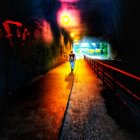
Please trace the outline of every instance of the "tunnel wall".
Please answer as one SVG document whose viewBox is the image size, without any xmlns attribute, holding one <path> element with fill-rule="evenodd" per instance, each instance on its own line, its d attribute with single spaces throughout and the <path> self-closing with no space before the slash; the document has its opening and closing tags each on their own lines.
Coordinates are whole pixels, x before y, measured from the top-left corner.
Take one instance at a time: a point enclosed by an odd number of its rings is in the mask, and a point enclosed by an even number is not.
<svg viewBox="0 0 140 140">
<path fill-rule="evenodd" d="M 71 42 L 70 38 L 67 33 L 58 26 L 57 21 L 57 11 L 60 6 L 60 2 L 57 0 L 32 0 L 28 1 L 24 0 L 19 1 L 19 0 L 7 0 L 0 2 L 0 95 L 7 93 L 31 81 L 35 78 L 47 72 L 51 69 L 67 60 L 67 56 L 70 51 L 71 47 Z"/>
<path fill-rule="evenodd" d="M 10 20 L 7 22 L 10 23 L 10 32 L 7 33 L 4 28 L 3 23 L 8 21 L 4 21 L 1 23 L 0 40 L 0 95 L 10 92 L 19 87 L 31 81 L 35 78 L 47 72 L 51 69 L 58 65 L 67 61 L 67 55 L 71 48 L 71 43 L 67 35 L 66 34 L 64 35 L 62 31 L 56 25 L 55 30 L 54 32 L 50 25 L 50 28 L 51 34 L 48 33 L 48 30 L 46 33 L 46 28 L 44 27 L 40 25 L 36 26 L 30 25 L 26 23 L 22 23 L 23 29 L 16 24 L 20 23 L 22 22 Z M 28 29 L 28 34 L 24 34 L 24 29 Z M 17 34 L 17 29 L 20 29 L 20 35 Z M 12 34 L 11 38 L 9 33 L 10 33 Z M 44 32 L 44 28 L 45 28 L 45 34 Z M 55 32 L 55 34 L 52 33 Z"/>
<path fill-rule="evenodd" d="M 117 15 L 114 15 L 114 24 L 116 20 L 117 21 L 120 21 L 117 23 L 116 21 L 116 26 L 113 36 L 112 34 L 112 38 L 111 42 L 113 51 L 115 58 L 125 60 L 132 61 L 135 63 L 139 64 L 139 48 L 140 44 L 139 41 L 140 23 L 138 19 L 140 18 L 140 14 L 139 1 L 137 0 L 132 1 L 130 0 L 122 0 L 121 2 L 120 0 L 121 8 L 122 6 L 121 11 L 118 15 L 118 17 L 121 19 L 117 20 Z M 120 9 L 116 7 L 118 6 L 115 7 L 118 9 Z"/>
</svg>

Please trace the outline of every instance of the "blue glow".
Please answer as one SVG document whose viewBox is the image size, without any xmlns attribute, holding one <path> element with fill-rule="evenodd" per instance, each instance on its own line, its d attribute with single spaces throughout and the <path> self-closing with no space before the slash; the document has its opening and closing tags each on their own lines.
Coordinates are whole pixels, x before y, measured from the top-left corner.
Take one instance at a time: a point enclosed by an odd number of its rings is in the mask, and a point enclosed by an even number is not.
<svg viewBox="0 0 140 140">
<path fill-rule="evenodd" d="M 75 55 L 79 57 L 76 58 L 81 58 L 85 55 L 91 57 L 91 58 L 100 59 L 109 59 L 111 55 L 110 52 L 110 44 L 108 42 L 93 38 L 85 38 L 81 40 L 80 39 L 79 44 L 75 44 L 74 42 L 73 46 L 74 52 L 77 54 Z"/>
<path fill-rule="evenodd" d="M 84 42 L 82 44 L 81 42 L 81 47 L 89 47 L 89 44 Z"/>
<path fill-rule="evenodd" d="M 91 44 L 94 46 L 96 46 L 96 43 L 94 42 Z"/>
</svg>

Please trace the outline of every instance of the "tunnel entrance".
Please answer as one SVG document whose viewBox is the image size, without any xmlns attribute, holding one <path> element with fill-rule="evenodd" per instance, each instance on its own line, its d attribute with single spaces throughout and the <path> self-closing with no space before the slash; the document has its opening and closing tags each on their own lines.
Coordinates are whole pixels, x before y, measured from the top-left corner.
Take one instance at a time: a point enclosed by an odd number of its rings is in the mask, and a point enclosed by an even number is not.
<svg viewBox="0 0 140 140">
<path fill-rule="evenodd" d="M 96 39 L 92 38 L 86 38 L 88 37 L 84 38 L 81 40 L 77 41 L 73 43 L 73 48 L 74 52 L 76 55 L 77 59 L 83 58 L 84 56 L 85 55 L 92 58 L 103 59 L 110 59 L 111 57 L 110 47 L 111 45 L 106 41 L 102 41 L 98 39 L 94 38 Z"/>
</svg>

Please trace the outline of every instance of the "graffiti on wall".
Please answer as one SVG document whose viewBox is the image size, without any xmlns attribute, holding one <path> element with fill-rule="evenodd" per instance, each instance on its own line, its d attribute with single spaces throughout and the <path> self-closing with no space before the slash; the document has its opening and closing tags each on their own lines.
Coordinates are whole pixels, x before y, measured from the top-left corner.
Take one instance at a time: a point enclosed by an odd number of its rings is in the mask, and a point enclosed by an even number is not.
<svg viewBox="0 0 140 140">
<path fill-rule="evenodd" d="M 28 38 L 26 37 L 30 36 L 30 33 L 26 27 L 24 27 L 24 26 L 21 22 L 9 20 L 7 20 L 2 23 L 2 28 L 0 30 L 0 39 L 5 38 L 7 38 L 9 41 L 11 46 L 14 46 L 13 39 L 14 38 L 20 38 L 23 42 Z M 5 33 L 1 33 L 3 32 L 2 30 L 3 28 Z M 15 30 L 12 30 L 12 28 L 13 26 Z"/>
</svg>

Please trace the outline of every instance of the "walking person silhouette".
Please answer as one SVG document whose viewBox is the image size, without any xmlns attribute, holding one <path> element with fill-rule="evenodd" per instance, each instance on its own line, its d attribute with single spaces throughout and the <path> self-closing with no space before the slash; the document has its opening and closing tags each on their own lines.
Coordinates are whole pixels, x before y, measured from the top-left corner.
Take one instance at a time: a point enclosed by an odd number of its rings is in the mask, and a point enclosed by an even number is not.
<svg viewBox="0 0 140 140">
<path fill-rule="evenodd" d="M 69 60 L 71 68 L 71 71 L 73 71 L 75 67 L 76 56 L 75 55 L 72 50 L 71 53 L 69 55 Z"/>
</svg>

